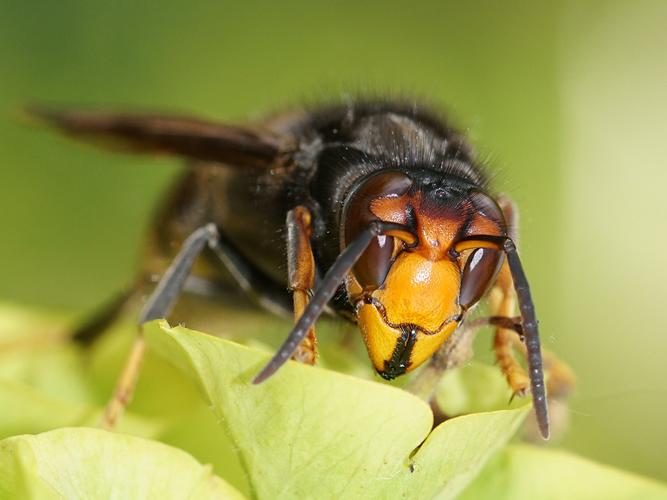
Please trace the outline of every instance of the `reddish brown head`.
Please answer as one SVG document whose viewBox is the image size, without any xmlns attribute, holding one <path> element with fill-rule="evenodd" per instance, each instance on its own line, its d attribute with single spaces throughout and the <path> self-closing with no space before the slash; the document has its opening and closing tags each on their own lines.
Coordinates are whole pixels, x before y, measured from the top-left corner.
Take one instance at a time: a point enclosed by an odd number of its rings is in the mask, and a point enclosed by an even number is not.
<svg viewBox="0 0 667 500">
<path fill-rule="evenodd" d="M 343 214 L 342 245 L 348 245 L 373 219 L 401 224 L 411 229 L 413 235 L 404 239 L 383 235 L 376 237 L 348 275 L 346 285 L 349 296 L 355 307 L 358 322 L 374 367 L 384 377 L 390 379 L 413 369 L 431 357 L 459 325 L 466 311 L 478 302 L 492 284 L 502 262 L 502 254 L 497 249 L 473 248 L 458 252 L 456 244 L 479 235 L 505 236 L 506 228 L 502 212 L 493 199 L 475 187 L 454 177 L 425 171 L 409 176 L 402 172 L 385 170 L 370 177 L 348 196 Z"/>
</svg>

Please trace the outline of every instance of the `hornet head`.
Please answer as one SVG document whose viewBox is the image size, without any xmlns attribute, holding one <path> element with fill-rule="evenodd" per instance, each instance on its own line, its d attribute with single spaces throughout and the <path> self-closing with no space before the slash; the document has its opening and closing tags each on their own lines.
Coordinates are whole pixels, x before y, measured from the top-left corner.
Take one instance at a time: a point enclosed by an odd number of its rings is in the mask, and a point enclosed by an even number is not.
<svg viewBox="0 0 667 500">
<path fill-rule="evenodd" d="M 374 220 L 400 224 L 410 230 L 404 234 L 376 236 L 348 274 L 345 284 L 372 363 L 380 375 L 387 379 L 392 379 L 417 367 L 433 355 L 461 323 L 467 310 L 474 306 L 491 286 L 503 261 L 502 251 L 491 248 L 476 248 L 465 243 L 479 236 L 506 236 L 506 226 L 502 212 L 494 200 L 475 186 L 454 176 L 432 171 L 405 172 L 384 170 L 366 178 L 348 196 L 343 208 L 341 230 L 341 245 L 346 246 Z"/>
</svg>

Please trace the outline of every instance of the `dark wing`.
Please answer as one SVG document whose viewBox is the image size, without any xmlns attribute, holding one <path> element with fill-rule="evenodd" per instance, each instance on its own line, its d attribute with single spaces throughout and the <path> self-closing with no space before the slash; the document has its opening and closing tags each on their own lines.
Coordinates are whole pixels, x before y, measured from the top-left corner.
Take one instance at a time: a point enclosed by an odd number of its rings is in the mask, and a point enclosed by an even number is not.
<svg viewBox="0 0 667 500">
<path fill-rule="evenodd" d="M 286 146 L 284 139 L 266 132 L 261 132 L 238 126 L 223 125 L 186 117 L 124 114 L 98 112 L 58 111 L 38 108 L 28 109 L 30 115 L 58 128 L 67 134 L 79 139 L 98 144 L 109 149 L 141 153 L 175 155 L 192 159 L 225 163 L 242 166 L 267 167 L 273 165 Z"/>
</svg>

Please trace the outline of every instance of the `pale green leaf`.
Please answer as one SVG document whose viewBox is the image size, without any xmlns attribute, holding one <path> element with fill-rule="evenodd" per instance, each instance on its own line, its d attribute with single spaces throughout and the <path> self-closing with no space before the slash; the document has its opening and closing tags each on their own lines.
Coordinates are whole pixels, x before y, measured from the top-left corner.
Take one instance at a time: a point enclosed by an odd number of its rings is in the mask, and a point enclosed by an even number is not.
<svg viewBox="0 0 667 500">
<path fill-rule="evenodd" d="M 65 426 L 97 426 L 101 420 L 103 408 L 74 403 L 47 395 L 24 384 L 10 381 L 0 380 L 0 439 L 18 434 L 37 433 Z M 136 416 L 128 412 L 121 421 L 118 430 L 146 437 L 154 437 L 164 428 L 164 424 L 159 420 Z"/>
<path fill-rule="evenodd" d="M 86 428 L 65 428 L 37 435 L 17 436 L 0 441 L 0 498 L 43 499 L 57 498 L 78 499 L 133 499 L 236 499 L 243 498 L 237 491 L 211 472 L 210 467 L 201 465 L 187 453 L 163 444 L 131 436 Z"/>
<path fill-rule="evenodd" d="M 90 402 L 91 392 L 84 375 L 85 369 L 80 350 L 67 341 L 67 322 L 63 315 L 51 314 L 32 310 L 22 307 L 0 302 L 0 379 L 24 383 L 45 394 L 78 403 Z"/>
<path fill-rule="evenodd" d="M 64 315 L 29 310 L 18 306 L 0 303 L 0 409 L 0 439 L 17 434 L 37 433 L 65 426 L 95 426 L 101 421 L 102 403 L 94 400 L 92 386 L 87 375 L 87 364 L 83 350 L 66 341 L 67 321 Z M 154 437 L 164 426 L 159 419 L 138 417 L 130 413 L 120 423 L 119 430 L 147 437 Z"/>
<path fill-rule="evenodd" d="M 20 306 L 0 303 L 0 424 L 0 439 L 21 434 L 34 434 L 62 427 L 99 425 L 104 407 L 111 394 L 132 342 L 137 334 L 136 324 L 129 318 L 118 322 L 88 349 L 82 349 L 71 343 L 65 342 L 68 326 L 61 315 L 31 310 Z M 149 352 L 142 369 L 136 396 L 130 408 L 119 421 L 117 431 L 159 440 L 187 451 L 204 463 L 212 463 L 216 472 L 224 474 L 234 486 L 244 492 L 248 490 L 247 482 L 228 437 L 219 431 L 216 418 L 208 409 L 191 382 L 165 361 Z"/>
<path fill-rule="evenodd" d="M 453 497 L 473 479 L 487 461 L 514 433 L 527 413 L 527 408 L 475 414 L 449 420 L 430 433 L 433 417 L 430 409 L 423 401 L 404 391 L 390 386 L 291 362 L 265 383 L 255 387 L 250 381 L 268 359 L 267 355 L 230 342 L 179 327 L 171 328 L 165 323 L 156 322 L 146 327 L 146 336 L 151 348 L 169 360 L 196 381 L 234 443 L 248 474 L 250 485 L 259 498 L 313 497 L 318 498 L 430 498 L 434 496 Z"/>
<path fill-rule="evenodd" d="M 565 451 L 545 449 L 527 445 L 513 445 L 508 447 L 492 460 L 473 484 L 465 490 L 462 499 L 471 500 L 491 498 L 498 500 L 649 500 L 667 499 L 667 485 L 608 466 L 599 464 Z"/>
<path fill-rule="evenodd" d="M 211 464 L 214 471 L 242 493 L 249 495 L 250 491 L 247 479 L 232 442 L 227 434 L 221 431 L 217 418 L 204 403 L 201 399 L 197 404 L 193 406 L 190 413 L 176 420 L 162 433 L 157 437 L 160 441 L 188 452 L 201 462 Z"/>
</svg>

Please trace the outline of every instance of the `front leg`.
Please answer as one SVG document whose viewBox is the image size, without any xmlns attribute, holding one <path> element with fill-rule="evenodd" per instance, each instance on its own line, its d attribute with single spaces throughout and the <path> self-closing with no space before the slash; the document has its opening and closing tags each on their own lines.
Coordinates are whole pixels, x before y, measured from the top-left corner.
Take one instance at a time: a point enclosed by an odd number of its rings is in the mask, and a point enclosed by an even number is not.
<svg viewBox="0 0 667 500">
<path fill-rule="evenodd" d="M 312 235 L 311 218 L 310 210 L 303 206 L 297 206 L 288 212 L 286 221 L 287 231 L 288 279 L 288 285 L 293 294 L 294 316 L 296 322 L 301 317 L 310 300 L 315 281 L 315 263 L 312 251 L 310 239 Z M 292 356 L 292 359 L 309 364 L 315 364 L 317 356 L 317 341 L 314 325 L 308 331 L 306 336 L 301 342 Z"/>
</svg>

